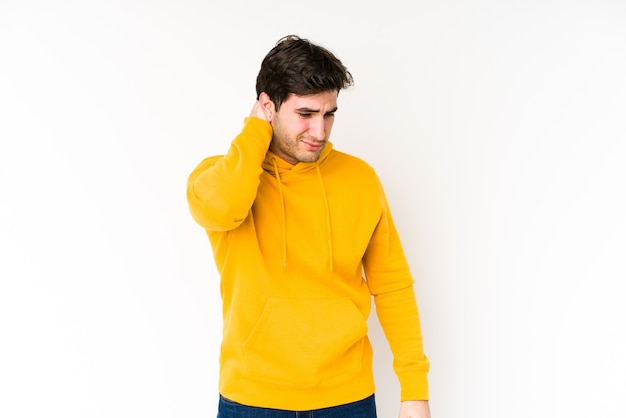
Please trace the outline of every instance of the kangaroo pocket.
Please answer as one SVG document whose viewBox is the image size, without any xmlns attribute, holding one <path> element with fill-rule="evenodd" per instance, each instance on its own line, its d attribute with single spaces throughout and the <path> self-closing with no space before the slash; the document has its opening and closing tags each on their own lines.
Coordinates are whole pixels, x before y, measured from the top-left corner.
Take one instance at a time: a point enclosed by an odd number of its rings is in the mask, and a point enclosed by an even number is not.
<svg viewBox="0 0 626 418">
<path fill-rule="evenodd" d="M 307 386 L 314 386 L 325 380 L 342 380 L 358 371 L 361 366 L 364 339 L 367 333 L 366 321 L 356 307 L 347 299 L 299 300 L 269 298 L 257 323 L 250 335 L 243 345 L 243 350 L 246 368 L 251 377 L 290 385 Z"/>
</svg>

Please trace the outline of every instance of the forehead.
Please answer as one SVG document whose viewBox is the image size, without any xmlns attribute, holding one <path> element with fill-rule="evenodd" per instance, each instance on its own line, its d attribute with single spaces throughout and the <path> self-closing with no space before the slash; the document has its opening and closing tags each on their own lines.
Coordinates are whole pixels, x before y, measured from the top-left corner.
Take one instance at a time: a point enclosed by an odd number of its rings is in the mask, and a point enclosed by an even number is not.
<svg viewBox="0 0 626 418">
<path fill-rule="evenodd" d="M 292 109 L 304 108 L 321 110 L 325 110 L 336 107 L 337 103 L 338 91 L 331 91 L 308 95 L 299 96 L 291 93 L 283 103 L 283 106 Z"/>
</svg>

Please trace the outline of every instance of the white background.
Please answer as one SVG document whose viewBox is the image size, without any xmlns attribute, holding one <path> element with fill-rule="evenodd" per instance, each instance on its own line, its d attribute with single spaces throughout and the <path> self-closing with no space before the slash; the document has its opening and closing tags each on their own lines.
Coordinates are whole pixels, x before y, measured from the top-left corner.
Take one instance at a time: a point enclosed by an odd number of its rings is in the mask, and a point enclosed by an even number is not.
<svg viewBox="0 0 626 418">
<path fill-rule="evenodd" d="M 618 0 L 468 1 L 192 1 L 0 1 L 0 417 L 127 417 L 215 417 L 220 317 L 219 285 L 207 238 L 188 213 L 185 196 L 186 176 L 203 157 L 224 152 L 253 104 L 255 79 L 262 58 L 281 36 L 295 32 L 333 50 L 354 74 L 356 86 L 341 93 L 332 140 L 337 148 L 367 159 L 381 175 L 415 278 L 427 353 L 431 360 L 431 406 L 434 418 L 626 417 L 626 316 L 625 299 L 626 257 L 626 3 Z M 377 398 L 380 418 L 397 416 L 398 389 L 386 344 L 374 316 L 369 321 L 376 352 Z"/>
</svg>

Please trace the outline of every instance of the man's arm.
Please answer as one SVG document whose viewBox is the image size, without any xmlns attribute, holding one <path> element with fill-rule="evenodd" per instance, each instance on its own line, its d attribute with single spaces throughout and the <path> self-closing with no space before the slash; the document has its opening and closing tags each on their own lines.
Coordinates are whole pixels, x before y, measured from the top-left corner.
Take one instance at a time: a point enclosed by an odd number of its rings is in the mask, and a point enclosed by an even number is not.
<svg viewBox="0 0 626 418">
<path fill-rule="evenodd" d="M 262 162 L 267 152 L 272 136 L 272 128 L 268 121 L 269 114 L 257 101 L 251 110 L 250 117 L 246 118 L 241 132 L 232 142 L 226 155 L 207 158 L 200 163 L 189 176 L 187 187 L 187 197 L 191 213 L 194 219 L 207 230 L 224 231 L 236 228 L 247 216 L 256 196 L 262 170 Z"/>
<path fill-rule="evenodd" d="M 428 382 L 429 360 L 424 353 L 419 313 L 413 287 L 414 282 L 395 226 L 389 208 L 382 186 L 378 180 L 377 184 L 382 205 L 382 215 L 372 236 L 363 260 L 368 287 L 373 295 L 378 318 L 394 357 L 393 366 L 400 383 L 402 407 L 401 413 L 421 413 L 418 418 L 429 417 L 424 414 L 429 396 Z"/>
</svg>

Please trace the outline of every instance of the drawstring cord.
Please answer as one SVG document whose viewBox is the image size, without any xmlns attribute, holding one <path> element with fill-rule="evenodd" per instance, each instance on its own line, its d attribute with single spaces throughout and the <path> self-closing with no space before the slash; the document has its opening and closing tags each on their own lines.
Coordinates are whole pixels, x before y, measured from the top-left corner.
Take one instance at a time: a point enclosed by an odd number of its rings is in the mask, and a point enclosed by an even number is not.
<svg viewBox="0 0 626 418">
<path fill-rule="evenodd" d="M 280 177 L 278 166 L 274 157 L 271 158 L 274 168 L 274 173 L 275 171 L 278 186 L 281 204 L 282 243 L 282 263 L 283 269 L 286 269 L 287 259 L 286 229 L 285 203 L 284 198 L 284 194 L 282 184 Z"/>
<path fill-rule="evenodd" d="M 333 253 L 332 240 L 330 218 L 330 213 L 329 206 L 325 189 L 318 162 L 316 162 L 315 166 L 324 201 L 326 212 L 327 234 L 327 238 L 329 250 L 329 264 L 331 275 L 334 267 L 333 264 Z"/>
<path fill-rule="evenodd" d="M 282 261 L 283 269 L 286 269 L 287 261 L 287 249 L 286 226 L 285 204 L 283 188 L 276 159 L 272 157 L 272 161 L 279 191 L 281 211 L 282 243 Z M 327 240 L 329 251 L 329 265 L 331 276 L 334 268 L 333 259 L 333 251 L 331 230 L 330 213 L 329 205 L 318 161 L 316 162 L 315 167 L 323 198 L 325 207 Z"/>
</svg>

